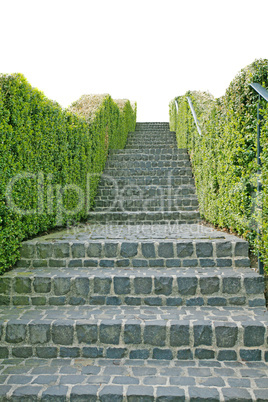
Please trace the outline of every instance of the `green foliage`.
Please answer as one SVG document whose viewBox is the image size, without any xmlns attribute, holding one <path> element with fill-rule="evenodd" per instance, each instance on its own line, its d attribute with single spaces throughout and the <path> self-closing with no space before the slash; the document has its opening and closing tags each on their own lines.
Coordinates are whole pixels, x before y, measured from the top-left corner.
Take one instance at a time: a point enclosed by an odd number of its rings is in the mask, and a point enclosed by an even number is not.
<svg viewBox="0 0 268 402">
<path fill-rule="evenodd" d="M 246 238 L 255 252 L 261 250 L 266 270 L 268 266 L 268 118 L 268 111 L 267 102 L 261 101 L 263 120 L 261 140 L 263 151 L 262 155 L 263 171 L 262 175 L 263 193 L 263 200 L 257 200 L 257 162 L 256 158 L 257 116 L 257 110 L 258 94 L 250 87 L 250 83 L 256 82 L 268 89 L 268 59 L 255 61 L 240 72 L 231 83 L 224 96 L 215 100 L 210 94 L 197 92 L 189 92 L 173 100 L 170 104 L 170 120 L 172 127 L 176 132 L 179 147 L 188 147 L 191 156 L 202 217 L 217 226 L 227 228 Z M 187 100 L 187 95 L 191 98 L 201 127 L 202 135 L 198 134 Z M 263 240 L 259 241 L 256 236 L 258 227 L 261 231 Z M 258 206 L 263 204 L 263 212 L 261 216 Z M 176 111 L 175 100 L 178 105 L 178 112 Z"/>
<path fill-rule="evenodd" d="M 99 179 L 105 165 L 109 148 L 124 147 L 128 132 L 135 130 L 136 112 L 127 101 L 122 111 L 109 95 L 105 96 L 90 121 L 83 117 L 62 109 L 58 104 L 46 98 L 42 92 L 33 88 L 21 73 L 12 75 L 0 75 L 0 273 L 10 269 L 19 258 L 19 249 L 22 241 L 39 233 L 64 225 L 69 222 L 77 222 L 85 219 L 93 204 Z"/>
</svg>

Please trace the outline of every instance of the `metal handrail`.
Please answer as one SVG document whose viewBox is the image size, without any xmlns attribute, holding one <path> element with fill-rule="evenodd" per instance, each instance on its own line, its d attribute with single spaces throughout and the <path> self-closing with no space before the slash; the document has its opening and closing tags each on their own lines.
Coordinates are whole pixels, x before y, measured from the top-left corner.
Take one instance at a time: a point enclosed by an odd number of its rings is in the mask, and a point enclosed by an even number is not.
<svg viewBox="0 0 268 402">
<path fill-rule="evenodd" d="M 187 97 L 187 100 L 189 105 L 195 122 L 199 135 L 202 135 L 201 130 L 199 124 L 199 123 L 194 107 L 190 98 L 191 97 Z"/>
<path fill-rule="evenodd" d="M 261 174 L 261 169 L 262 165 L 261 158 L 261 154 L 262 150 L 260 142 L 261 132 L 261 123 L 262 117 L 260 114 L 260 105 L 261 97 L 267 101 L 268 103 L 268 91 L 258 83 L 251 83 L 250 86 L 258 93 L 259 97 L 257 107 L 257 152 L 258 174 L 258 179 L 257 186 L 258 200 L 262 199 L 260 198 L 262 190 L 262 185 L 260 180 Z M 258 250 L 258 267 L 259 273 L 263 275 L 264 274 L 264 270 L 263 263 L 261 260 L 261 254 Z M 257 231 L 259 240 L 261 237 L 261 231 L 258 225 L 258 229 Z M 262 206 L 260 206 L 260 211 L 262 211 Z"/>
</svg>

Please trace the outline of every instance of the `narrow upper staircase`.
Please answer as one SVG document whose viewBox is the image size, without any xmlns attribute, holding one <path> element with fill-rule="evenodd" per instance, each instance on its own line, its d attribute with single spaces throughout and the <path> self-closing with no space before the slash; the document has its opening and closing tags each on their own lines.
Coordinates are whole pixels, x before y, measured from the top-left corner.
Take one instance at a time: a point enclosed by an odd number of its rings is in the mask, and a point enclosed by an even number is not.
<svg viewBox="0 0 268 402">
<path fill-rule="evenodd" d="M 169 131 L 169 123 L 137 123 L 136 131 L 130 134 L 125 150 L 112 151 L 108 159 L 95 202 L 95 209 L 90 213 L 88 224 L 24 242 L 18 267 L 3 276 L 0 283 L 0 401 L 209 401 L 268 401 L 267 363 L 268 359 L 268 317 L 265 305 L 263 278 L 250 268 L 247 241 L 201 224 L 196 193 L 188 154 L 186 150 L 176 148 L 175 134 Z"/>
</svg>

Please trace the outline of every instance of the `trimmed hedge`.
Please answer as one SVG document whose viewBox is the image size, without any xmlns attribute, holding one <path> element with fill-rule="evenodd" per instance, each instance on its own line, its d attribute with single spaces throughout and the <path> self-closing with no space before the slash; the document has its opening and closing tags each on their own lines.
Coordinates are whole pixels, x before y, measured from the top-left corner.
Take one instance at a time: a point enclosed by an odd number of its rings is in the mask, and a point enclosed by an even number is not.
<svg viewBox="0 0 268 402">
<path fill-rule="evenodd" d="M 0 273 L 10 269 L 20 257 L 20 245 L 23 240 L 48 230 L 85 219 L 93 205 L 99 178 L 104 168 L 109 148 L 124 147 L 128 132 L 135 130 L 136 112 L 127 100 L 123 108 L 119 108 L 109 95 L 102 96 L 92 115 L 84 117 L 67 110 L 63 110 L 58 104 L 46 98 L 43 93 L 31 86 L 22 74 L 0 75 Z"/>
<path fill-rule="evenodd" d="M 268 60 L 255 60 L 255 61 L 240 72 L 231 83 L 223 97 L 215 99 L 209 93 L 195 92 L 187 92 L 184 96 L 180 96 L 170 102 L 170 121 L 171 129 L 176 131 L 178 147 L 187 147 L 191 156 L 199 201 L 201 216 L 216 226 L 229 229 L 247 239 L 256 254 L 259 249 L 262 253 L 264 264 L 268 268 L 268 140 L 268 111 L 267 102 L 261 101 L 263 120 L 261 142 L 263 148 L 262 157 L 263 168 L 262 173 L 263 194 L 261 200 L 257 200 L 257 173 L 258 169 L 256 156 L 257 150 L 257 110 L 258 94 L 248 85 L 254 82 L 258 83 L 268 89 Z M 200 137 L 196 128 L 187 99 L 189 95 L 194 106 L 202 133 Z M 262 241 L 258 242 L 256 234 L 259 227 L 262 234 Z M 261 216 L 259 207 L 262 203 L 263 212 Z M 176 107 L 175 100 L 177 101 L 178 111 Z"/>
</svg>

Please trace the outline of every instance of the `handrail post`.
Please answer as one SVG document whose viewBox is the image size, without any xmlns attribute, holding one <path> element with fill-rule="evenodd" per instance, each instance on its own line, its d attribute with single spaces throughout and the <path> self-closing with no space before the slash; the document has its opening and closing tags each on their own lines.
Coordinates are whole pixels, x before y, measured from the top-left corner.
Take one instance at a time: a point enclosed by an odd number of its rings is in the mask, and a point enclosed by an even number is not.
<svg viewBox="0 0 268 402">
<path fill-rule="evenodd" d="M 261 230 L 260 225 L 259 218 L 262 218 L 262 191 L 261 174 L 262 172 L 261 167 L 262 169 L 261 155 L 262 149 L 260 141 L 261 133 L 261 121 L 262 117 L 260 113 L 260 93 L 259 96 L 257 108 L 257 153 L 258 173 L 257 190 L 257 194 L 258 206 L 257 204 L 258 212 L 258 227 L 257 232 L 259 242 L 261 239 Z M 258 249 L 258 266 L 259 274 L 263 275 L 264 273 L 264 269 L 263 262 L 261 258 L 261 253 Z"/>
</svg>

